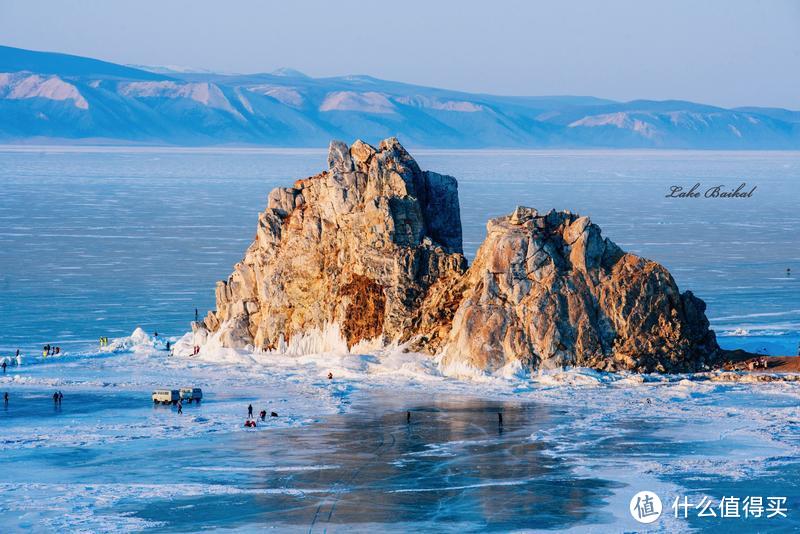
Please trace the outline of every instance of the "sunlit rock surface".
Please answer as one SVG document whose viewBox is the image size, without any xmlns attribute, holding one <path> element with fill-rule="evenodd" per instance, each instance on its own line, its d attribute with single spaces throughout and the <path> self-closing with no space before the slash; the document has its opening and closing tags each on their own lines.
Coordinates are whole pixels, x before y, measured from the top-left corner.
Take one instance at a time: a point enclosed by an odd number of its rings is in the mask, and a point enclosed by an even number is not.
<svg viewBox="0 0 800 534">
<path fill-rule="evenodd" d="M 487 236 L 465 277 L 432 290 L 437 299 L 426 303 L 431 314 L 443 309 L 451 311 L 450 325 L 432 322 L 434 342 L 426 348 L 442 353 L 445 366 L 465 364 L 492 372 L 514 363 L 530 369 L 570 366 L 586 366 L 600 369 L 672 372 L 703 369 L 717 357 L 718 349 L 714 335 L 704 314 L 705 304 L 689 292 L 681 293 L 668 271 L 659 264 L 624 252 L 610 240 L 601 236 L 601 230 L 587 218 L 565 212 L 538 213 L 535 209 L 519 207 L 512 215 L 491 220 L 487 226 Z"/>
<path fill-rule="evenodd" d="M 293 187 L 276 189 L 270 192 L 267 209 L 260 215 L 255 239 L 228 280 L 218 283 L 216 291 L 217 310 L 206 317 L 204 327 L 217 334 L 223 346 L 274 349 L 297 335 L 337 326 L 349 348 L 362 341 L 377 339 L 384 343 L 398 341 L 410 331 L 414 317 L 429 286 L 442 276 L 463 273 L 467 264 L 462 252 L 461 229 L 456 179 L 422 170 L 395 138 L 384 140 L 377 149 L 357 140 L 351 148 L 340 142 L 331 142 L 327 170 L 315 176 L 297 181 Z"/>
<path fill-rule="evenodd" d="M 255 239 L 228 279 L 217 284 L 217 309 L 194 327 L 200 344 L 211 338 L 224 347 L 303 352 L 301 339 L 334 339 L 327 345 L 313 342 L 314 350 L 349 350 L 360 343 L 397 344 L 438 357 L 443 369 L 484 372 L 582 366 L 600 369 L 670 372 L 702 370 L 716 362 L 720 351 L 704 313 L 705 304 L 689 292 L 681 293 L 667 269 L 656 263 L 624 252 L 586 218 L 567 212 L 538 213 L 535 209 L 518 207 L 513 214 L 488 221 L 486 238 L 469 270 L 463 253 L 456 179 L 422 170 L 395 138 L 384 140 L 377 149 L 358 140 L 350 147 L 338 141 L 330 144 L 327 171 L 270 192 L 267 208 L 260 216 Z"/>
</svg>

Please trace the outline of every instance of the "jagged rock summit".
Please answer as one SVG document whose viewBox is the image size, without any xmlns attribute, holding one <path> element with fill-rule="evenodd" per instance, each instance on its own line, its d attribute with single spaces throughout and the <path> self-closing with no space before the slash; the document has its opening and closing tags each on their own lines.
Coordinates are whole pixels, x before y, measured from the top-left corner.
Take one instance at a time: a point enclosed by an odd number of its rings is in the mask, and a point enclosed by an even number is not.
<svg viewBox="0 0 800 534">
<path fill-rule="evenodd" d="M 420 330 L 432 332 L 417 339 L 428 351 L 441 353 L 443 365 L 465 365 L 494 372 L 510 364 L 532 369 L 583 366 L 604 370 L 625 370 L 671 372 L 700 370 L 714 362 L 719 350 L 705 315 L 705 303 L 690 292 L 680 293 L 671 275 L 662 265 L 622 251 L 587 218 L 566 212 L 538 213 L 535 209 L 519 207 L 510 215 L 488 221 L 486 238 L 469 270 L 462 278 L 433 288 L 424 313 L 435 314 L 440 309 L 455 310 L 441 325 L 423 319 Z"/>
<path fill-rule="evenodd" d="M 298 353 L 327 350 L 350 350 L 394 343 L 438 357 L 442 369 L 494 372 L 509 368 L 537 369 L 577 365 L 601 369 L 671 372 L 701 370 L 715 362 L 720 351 L 704 313 L 706 305 L 689 291 L 681 294 L 669 272 L 660 264 L 623 252 L 586 218 L 567 212 L 538 213 L 535 209 L 518 207 L 513 214 L 488 221 L 487 236 L 469 270 L 462 252 L 462 237 L 456 179 L 421 169 L 395 138 L 389 138 L 375 148 L 358 140 L 350 147 L 336 140 L 330 144 L 327 171 L 270 192 L 267 209 L 260 214 L 255 239 L 228 279 L 217 284 L 217 309 L 193 327 L 196 345 L 213 341 L 226 347 Z"/>
<path fill-rule="evenodd" d="M 260 215 L 255 239 L 229 279 L 216 285 L 217 310 L 206 317 L 204 327 L 211 332 L 217 332 L 223 346 L 274 349 L 306 334 L 338 331 L 350 349 L 361 341 L 376 340 L 384 344 L 403 339 L 412 327 L 412 321 L 430 285 L 443 276 L 459 275 L 465 270 L 456 179 L 422 170 L 395 138 L 384 140 L 377 149 L 357 140 L 350 148 L 338 141 L 330 144 L 327 171 L 295 182 L 294 187 L 274 189 L 269 195 L 267 209 Z"/>
</svg>

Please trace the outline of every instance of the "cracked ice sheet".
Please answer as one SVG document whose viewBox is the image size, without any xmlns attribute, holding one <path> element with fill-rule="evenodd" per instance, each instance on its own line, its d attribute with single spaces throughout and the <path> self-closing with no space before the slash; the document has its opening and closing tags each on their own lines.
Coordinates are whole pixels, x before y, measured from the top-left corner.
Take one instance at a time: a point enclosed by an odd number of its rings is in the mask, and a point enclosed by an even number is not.
<svg viewBox="0 0 800 534">
<path fill-rule="evenodd" d="M 16 368 L 0 379 L 0 389 L 12 393 L 0 432 L 2 459 L 0 521 L 12 528 L 131 531 L 160 526 L 172 517 L 150 517 L 139 512 L 143 505 L 165 500 L 190 509 L 197 499 L 247 498 L 284 499 L 306 503 L 335 495 L 345 502 L 362 491 L 354 484 L 332 488 L 315 484 L 322 473 L 336 474 L 348 469 L 346 449 L 359 447 L 327 433 L 325 426 L 331 418 L 366 419 L 367 428 L 381 425 L 380 417 L 413 409 L 415 422 L 432 403 L 473 398 L 499 403 L 506 410 L 529 403 L 544 407 L 547 421 L 530 425 L 508 420 L 506 436 L 459 435 L 459 439 L 427 438 L 412 451 L 393 451 L 371 469 L 390 469 L 396 481 L 377 488 L 383 495 L 456 494 L 461 500 L 477 492 L 524 491 L 528 484 L 548 481 L 515 476 L 464 481 L 458 477 L 443 485 L 420 484 L 419 466 L 441 466 L 478 456 L 491 463 L 502 459 L 479 451 L 534 445 L 542 448 L 541 455 L 558 461 L 568 478 L 577 482 L 594 478 L 610 482 L 606 491 L 591 501 L 589 517 L 563 524 L 565 529 L 584 532 L 602 525 L 612 530 L 637 528 L 627 513 L 628 498 L 641 488 L 663 495 L 665 514 L 657 525 L 663 530 L 688 530 L 691 525 L 670 516 L 668 497 L 694 492 L 691 479 L 743 481 L 762 478 L 771 470 L 793 465 L 798 452 L 800 390 L 794 383 L 742 384 L 699 381 L 684 377 L 619 376 L 578 369 L 532 376 L 480 377 L 463 381 L 446 377 L 425 357 L 380 349 L 369 355 L 322 354 L 299 357 L 248 355 L 222 363 L 167 357 L 157 342 L 145 337 L 135 346 L 126 339 L 118 342 L 117 352 L 68 355 L 55 361 Z M 148 399 L 152 388 L 202 386 L 206 397 L 201 407 L 185 405 L 183 417 L 169 407 L 153 407 Z M 307 452 L 284 457 L 280 450 L 271 450 L 267 459 L 255 454 L 272 440 L 288 439 L 292 432 L 318 436 Z M 242 428 L 248 404 L 279 413 L 252 431 Z M 259 446 L 230 457 L 223 452 L 232 438 L 257 435 Z M 178 441 L 183 446 L 198 443 L 200 458 L 170 454 Z M 65 392 L 64 404 L 56 409 L 50 397 L 55 388 Z M 92 465 L 119 471 L 100 477 Z M 51 470 L 30 469 L 40 462 L 61 467 Z M 435 417 L 424 424 L 445 424 Z M 409 520 L 404 526 L 427 524 Z M 371 524 L 366 516 L 359 525 Z"/>
</svg>

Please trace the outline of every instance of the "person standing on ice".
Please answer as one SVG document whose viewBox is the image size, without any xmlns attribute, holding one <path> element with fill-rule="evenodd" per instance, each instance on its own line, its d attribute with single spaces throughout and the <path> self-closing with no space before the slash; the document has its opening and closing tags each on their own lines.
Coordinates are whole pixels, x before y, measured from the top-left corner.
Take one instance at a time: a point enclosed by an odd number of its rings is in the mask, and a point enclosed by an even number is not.
<svg viewBox="0 0 800 534">
<path fill-rule="evenodd" d="M 253 409 L 252 404 L 249 404 L 248 407 L 248 419 L 252 419 L 253 417 Z"/>
<path fill-rule="evenodd" d="M 177 403 L 177 411 L 178 415 L 181 415 L 182 413 L 182 401 L 179 399 Z"/>
</svg>

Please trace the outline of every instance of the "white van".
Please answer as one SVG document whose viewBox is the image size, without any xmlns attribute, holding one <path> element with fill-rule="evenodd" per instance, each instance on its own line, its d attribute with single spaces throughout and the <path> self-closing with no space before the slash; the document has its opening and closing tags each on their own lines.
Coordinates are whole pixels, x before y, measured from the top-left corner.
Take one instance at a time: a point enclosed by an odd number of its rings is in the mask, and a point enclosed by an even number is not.
<svg viewBox="0 0 800 534">
<path fill-rule="evenodd" d="M 176 404 L 180 398 L 180 394 L 178 390 L 161 389 L 163 390 L 153 390 L 152 399 L 155 404 Z"/>
<path fill-rule="evenodd" d="M 193 401 L 200 402 L 203 396 L 201 388 L 186 387 L 188 388 L 180 388 L 180 397 L 182 401 L 187 402 L 191 404 Z"/>
</svg>

